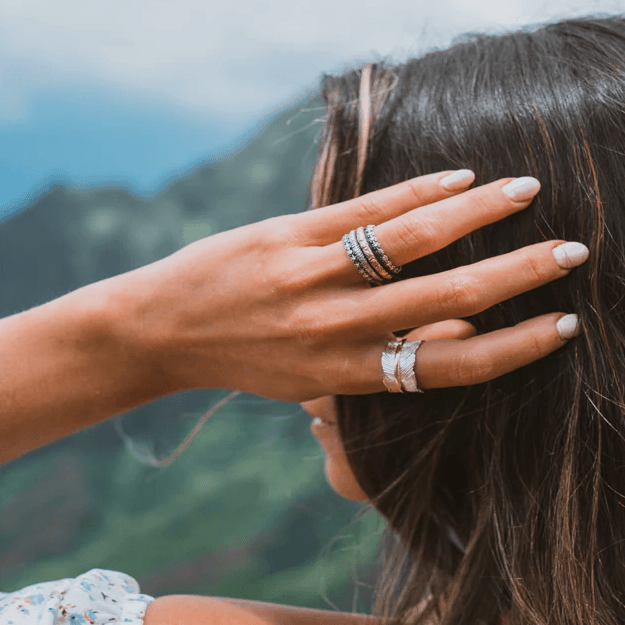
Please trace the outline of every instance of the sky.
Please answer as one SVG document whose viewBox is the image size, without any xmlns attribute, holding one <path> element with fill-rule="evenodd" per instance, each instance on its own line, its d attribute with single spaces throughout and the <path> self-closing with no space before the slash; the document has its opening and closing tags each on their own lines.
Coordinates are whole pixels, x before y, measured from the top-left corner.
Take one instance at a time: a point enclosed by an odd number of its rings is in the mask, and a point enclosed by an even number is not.
<svg viewBox="0 0 625 625">
<path fill-rule="evenodd" d="M 153 197 L 172 179 L 239 149 L 277 113 L 313 93 L 324 73 L 336 73 L 382 58 L 399 62 L 427 50 L 448 45 L 454 36 L 467 32 L 502 32 L 523 25 L 594 13 L 625 13 L 625 0 L 437 0 L 317 0 L 313 2 L 237 0 L 109 0 L 95 3 L 82 0 L 0 0 L 0 220 L 30 205 L 55 182 L 81 187 L 124 185 L 141 197 Z"/>
</svg>

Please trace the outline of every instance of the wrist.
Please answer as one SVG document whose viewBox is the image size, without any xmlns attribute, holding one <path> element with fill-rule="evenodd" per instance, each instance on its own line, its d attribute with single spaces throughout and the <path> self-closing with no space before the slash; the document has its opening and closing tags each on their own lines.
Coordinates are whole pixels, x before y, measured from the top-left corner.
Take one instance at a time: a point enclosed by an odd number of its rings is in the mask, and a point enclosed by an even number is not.
<svg viewBox="0 0 625 625">
<path fill-rule="evenodd" d="M 81 314 L 88 338 L 97 348 L 102 358 L 115 373 L 121 393 L 120 400 L 127 411 L 176 391 L 169 382 L 152 347 L 141 331 L 142 308 L 144 300 L 139 289 L 132 283 L 136 270 L 84 286 L 71 294 L 75 299 L 75 306 L 82 309 Z"/>
<path fill-rule="evenodd" d="M 211 291 L 210 304 L 204 303 L 205 295 L 200 296 L 202 308 L 201 313 L 197 313 L 198 286 L 185 273 L 184 261 L 189 252 L 186 247 L 177 253 L 131 271 L 91 285 L 97 293 L 94 314 L 100 317 L 100 324 L 126 358 L 132 359 L 140 387 L 156 398 L 174 393 L 197 389 L 230 388 L 224 376 L 225 367 L 219 357 L 220 349 L 216 347 L 212 335 L 216 332 L 210 320 L 219 313 L 219 293 L 216 289 Z"/>
</svg>

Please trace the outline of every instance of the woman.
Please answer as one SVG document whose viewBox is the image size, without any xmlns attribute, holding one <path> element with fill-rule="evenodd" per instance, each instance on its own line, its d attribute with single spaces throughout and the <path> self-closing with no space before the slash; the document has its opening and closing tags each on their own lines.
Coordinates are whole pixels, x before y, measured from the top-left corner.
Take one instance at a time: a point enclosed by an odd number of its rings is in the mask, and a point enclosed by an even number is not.
<svg viewBox="0 0 625 625">
<path fill-rule="evenodd" d="M 327 79 L 321 90 L 329 111 L 311 194 L 311 208 L 343 201 L 408 177 L 452 167 L 467 167 L 476 172 L 476 184 L 489 183 L 510 170 L 539 178 L 543 189 L 529 208 L 478 230 L 404 267 L 404 278 L 428 275 L 495 256 L 556 236 L 589 244 L 591 261 L 562 281 L 553 281 L 468 317 L 480 335 L 556 309 L 578 312 L 584 338 L 492 381 L 414 394 L 339 395 L 306 403 L 309 411 L 336 423 L 334 434 L 326 434 L 323 447 L 335 449 L 326 464 L 331 481 L 350 497 L 369 502 L 386 518 L 397 543 L 373 613 L 423 622 L 436 617 L 442 624 L 509 623 L 625 623 L 625 359 L 624 275 L 625 259 L 625 160 L 625 19 L 614 17 L 604 19 L 576 19 L 508 35 L 471 37 L 447 50 L 396 66 L 381 63 Z M 411 609 L 430 596 L 426 608 L 418 618 Z"/>
<path fill-rule="evenodd" d="M 581 348 L 565 341 L 580 332 L 569 313 L 582 309 L 588 329 L 589 299 L 605 322 L 618 314 L 604 307 L 619 295 L 618 273 L 610 274 L 614 289 L 604 293 L 596 275 L 608 258 L 601 237 L 604 222 L 586 221 L 601 198 L 588 194 L 584 151 L 571 164 L 554 150 L 534 154 L 537 137 L 549 137 L 549 93 L 538 103 L 539 134 L 530 125 L 517 137 L 505 137 L 510 112 L 527 111 L 532 85 L 509 98 L 484 99 L 506 84 L 504 71 L 496 72 L 502 47 L 525 59 L 535 44 L 510 44 L 516 35 L 469 43 L 393 69 L 382 64 L 326 81 L 323 90 L 329 106 L 324 142 L 311 188 L 311 212 L 264 221 L 201 240 L 154 264 L 89 286 L 43 306 L 0 321 L 5 368 L 2 390 L 5 460 L 162 395 L 194 388 L 232 388 L 286 401 L 302 401 L 309 411 L 337 421 L 335 430 L 325 426 L 328 477 L 342 495 L 370 502 L 387 518 L 410 564 L 396 570 L 398 584 L 377 602 L 375 614 L 393 619 L 430 618 L 436 608 L 443 623 L 495 622 L 506 613 L 524 619 L 529 609 L 543 619 L 554 603 L 546 589 L 554 569 L 539 570 L 517 541 L 535 541 L 538 563 L 549 564 L 551 527 L 560 522 L 558 539 L 570 548 L 580 535 L 567 535 L 561 519 L 544 519 L 539 504 L 546 483 L 555 499 L 545 501 L 575 529 L 586 519 L 587 509 L 567 509 L 563 496 L 587 505 L 582 472 L 607 449 L 610 468 L 620 460 L 617 443 L 601 439 L 601 426 L 583 424 L 574 371 L 610 373 L 603 359 L 618 342 L 613 323 L 589 333 Z M 103 593 L 121 605 L 123 591 L 131 594 L 129 611 L 106 614 L 149 625 L 226 620 L 317 623 L 340 615 L 248 605 L 249 610 L 225 611 L 224 603 L 184 596 L 150 600 L 130 581 L 99 572 L 71 587 L 73 607 L 57 602 L 51 609 L 101 623 Z M 577 568 L 578 551 L 562 556 L 572 576 L 560 596 L 570 599 L 578 589 L 591 607 L 576 609 L 590 622 L 593 596 Z M 39 590 L 3 598 L 6 612 L 14 623 L 32 596 L 49 597 Z M 594 253 L 589 295 L 586 273 L 574 271 L 570 281 L 558 281 L 588 257 L 578 240 L 591 241 Z M 593 168 L 597 181 L 590 191 L 610 193 L 616 211 L 616 186 Z M 402 267 L 402 273 L 377 281 L 366 262 L 383 271 Z M 574 135 L 570 126 L 556 124 L 553 141 Z M 31 347 L 46 356 L 29 363 L 19 356 Z M 537 523 L 532 535 L 513 524 L 526 518 Z M 570 198 L 578 198 L 572 218 L 562 218 Z M 555 72 L 546 60 L 538 85 Z M 460 168 L 473 168 L 479 186 L 463 193 L 475 178 Z M 27 424 L 40 425 L 43 406 L 48 427 L 26 430 Z M 559 454 L 546 469 L 542 461 L 553 450 Z M 538 177 L 549 180 L 537 201 Z M 566 332 L 559 335 L 556 323 L 573 321 Z M 38 392 L 25 395 L 26 380 L 32 380 Z M 577 417 L 564 412 L 577 397 Z M 595 556 L 603 546 L 593 526 Z M 503 179 L 519 169 L 530 176 Z M 583 132 L 590 132 L 592 121 L 583 118 Z M 525 560 L 508 555 L 513 546 Z M 600 357 L 588 347 L 592 336 Z M 517 579 L 518 572 L 541 576 Z M 607 208 L 598 213 L 609 225 Z M 395 346 L 396 335 L 410 340 Z"/>
</svg>

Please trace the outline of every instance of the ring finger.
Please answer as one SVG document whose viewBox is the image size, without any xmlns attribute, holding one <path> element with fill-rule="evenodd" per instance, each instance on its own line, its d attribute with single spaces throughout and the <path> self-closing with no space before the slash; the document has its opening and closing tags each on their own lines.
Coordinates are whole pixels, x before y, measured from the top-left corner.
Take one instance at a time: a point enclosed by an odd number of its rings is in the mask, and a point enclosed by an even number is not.
<svg viewBox="0 0 625 625">
<path fill-rule="evenodd" d="M 419 389 L 443 388 L 483 383 L 540 359 L 567 343 L 560 338 L 556 324 L 566 313 L 549 313 L 521 322 L 514 326 L 463 339 L 425 340 L 416 351 L 414 371 Z M 386 391 L 381 366 L 382 345 L 371 345 L 360 358 L 361 366 L 356 370 L 350 366 L 344 375 L 333 375 L 337 385 L 331 394 L 365 394 Z"/>
</svg>

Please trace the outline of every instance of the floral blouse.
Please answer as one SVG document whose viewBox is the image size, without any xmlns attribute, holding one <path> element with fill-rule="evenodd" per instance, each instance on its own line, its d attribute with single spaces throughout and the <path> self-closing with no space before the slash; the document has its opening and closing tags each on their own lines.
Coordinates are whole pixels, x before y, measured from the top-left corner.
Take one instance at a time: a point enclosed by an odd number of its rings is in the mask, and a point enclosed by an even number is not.
<svg viewBox="0 0 625 625">
<path fill-rule="evenodd" d="M 155 597 L 140 593 L 137 581 L 129 575 L 120 572 L 98 569 L 93 569 L 77 577 L 45 582 L 31 585 L 11 593 L 0 593 L 0 625 L 98 625 L 124 623 L 134 625 L 142 625 L 147 606 Z"/>
</svg>

